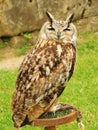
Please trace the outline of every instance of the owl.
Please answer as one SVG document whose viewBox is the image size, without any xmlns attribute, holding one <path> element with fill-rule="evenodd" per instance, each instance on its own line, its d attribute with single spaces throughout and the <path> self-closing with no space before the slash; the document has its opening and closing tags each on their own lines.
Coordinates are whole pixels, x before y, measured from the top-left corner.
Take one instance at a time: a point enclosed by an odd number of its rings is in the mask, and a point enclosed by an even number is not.
<svg viewBox="0 0 98 130">
<path fill-rule="evenodd" d="M 65 88 L 67 83 L 71 77 L 73 73 L 76 59 L 76 33 L 77 33 L 75 25 L 72 23 L 73 15 L 71 14 L 65 19 L 67 20 L 56 20 L 51 13 L 47 12 L 46 13 L 48 18 L 47 22 L 45 22 L 40 31 L 37 43 L 35 45 L 31 50 L 25 57 L 20 67 L 19 72 L 16 83 L 16 89 L 13 95 L 12 100 L 12 117 L 14 124 L 14 130 L 19 130 L 19 128 L 23 126 L 28 124 L 32 124 L 34 119 L 38 118 L 42 115 L 49 111 L 56 102 L 60 95 L 61 95 Z"/>
</svg>

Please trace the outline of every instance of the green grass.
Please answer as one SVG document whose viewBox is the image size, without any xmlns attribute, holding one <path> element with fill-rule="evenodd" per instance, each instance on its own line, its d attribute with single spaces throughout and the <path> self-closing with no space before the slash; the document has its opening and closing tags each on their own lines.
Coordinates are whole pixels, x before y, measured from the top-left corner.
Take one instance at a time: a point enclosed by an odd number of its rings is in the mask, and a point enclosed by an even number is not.
<svg viewBox="0 0 98 130">
<path fill-rule="evenodd" d="M 85 124 L 86 130 L 98 130 L 98 36 L 91 33 L 87 33 L 85 34 L 79 35 L 79 41 L 77 45 L 77 60 L 75 68 L 75 71 L 73 76 L 67 85 L 66 89 L 65 90 L 59 100 L 63 102 L 66 102 L 74 105 L 78 107 L 83 113 L 83 123 Z M 13 123 L 11 119 L 11 109 L 10 107 L 12 94 L 15 88 L 15 83 L 17 75 L 17 70 L 12 71 L 4 70 L 0 70 L 0 130 L 13 130 Z M 57 130 L 78 130 L 77 124 L 75 120 L 74 122 L 65 125 L 59 126 L 57 128 Z M 36 127 L 34 128 L 30 126 L 26 126 L 20 129 L 23 130 L 32 130 L 34 129 L 39 130 L 43 130 L 43 128 L 41 127 Z"/>
</svg>

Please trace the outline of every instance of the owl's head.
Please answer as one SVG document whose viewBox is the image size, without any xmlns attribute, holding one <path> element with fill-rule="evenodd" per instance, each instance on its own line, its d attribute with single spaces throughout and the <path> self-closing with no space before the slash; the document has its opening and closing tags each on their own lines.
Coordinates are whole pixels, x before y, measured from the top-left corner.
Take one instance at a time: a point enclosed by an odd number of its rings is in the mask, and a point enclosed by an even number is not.
<svg viewBox="0 0 98 130">
<path fill-rule="evenodd" d="M 76 28 L 74 24 L 72 24 L 73 14 L 71 14 L 67 17 L 65 21 L 63 20 L 56 20 L 53 16 L 53 15 L 48 12 L 46 12 L 46 13 L 48 17 L 48 22 L 45 22 L 40 31 L 39 38 L 39 39 L 54 40 L 63 42 L 70 41 L 74 43 L 75 45 L 76 43 L 76 32 L 77 34 Z"/>
</svg>

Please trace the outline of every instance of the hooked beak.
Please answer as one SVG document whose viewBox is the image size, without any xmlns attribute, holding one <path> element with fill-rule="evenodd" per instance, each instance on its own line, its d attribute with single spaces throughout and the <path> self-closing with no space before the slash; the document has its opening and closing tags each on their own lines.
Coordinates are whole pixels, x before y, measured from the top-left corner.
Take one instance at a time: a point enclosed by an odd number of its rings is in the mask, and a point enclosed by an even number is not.
<svg viewBox="0 0 98 130">
<path fill-rule="evenodd" d="M 57 37 L 59 41 L 61 34 L 61 32 L 57 32 Z"/>
</svg>

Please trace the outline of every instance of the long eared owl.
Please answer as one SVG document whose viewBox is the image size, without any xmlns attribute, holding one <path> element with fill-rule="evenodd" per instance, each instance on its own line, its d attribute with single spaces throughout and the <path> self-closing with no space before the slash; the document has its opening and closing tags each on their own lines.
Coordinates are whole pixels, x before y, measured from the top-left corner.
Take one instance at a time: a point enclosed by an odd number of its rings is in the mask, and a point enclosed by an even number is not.
<svg viewBox="0 0 98 130">
<path fill-rule="evenodd" d="M 36 44 L 33 48 L 25 57 L 20 67 L 18 77 L 16 83 L 16 89 L 13 95 L 12 100 L 12 113 L 13 113 L 12 117 L 14 124 L 14 130 L 19 130 L 20 127 L 33 122 L 34 119 L 38 118 L 43 114 L 45 113 L 51 108 L 63 91 L 66 85 L 66 84 L 72 75 L 73 73 L 76 57 L 76 28 L 74 24 L 72 24 L 73 14 L 69 15 L 65 21 L 61 20 L 57 20 L 48 12 L 46 12 L 48 19 L 41 28 L 38 40 Z"/>
</svg>

